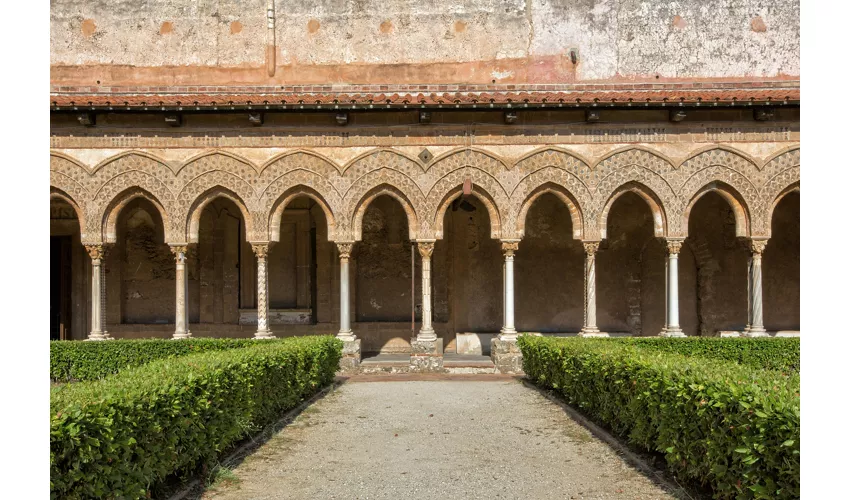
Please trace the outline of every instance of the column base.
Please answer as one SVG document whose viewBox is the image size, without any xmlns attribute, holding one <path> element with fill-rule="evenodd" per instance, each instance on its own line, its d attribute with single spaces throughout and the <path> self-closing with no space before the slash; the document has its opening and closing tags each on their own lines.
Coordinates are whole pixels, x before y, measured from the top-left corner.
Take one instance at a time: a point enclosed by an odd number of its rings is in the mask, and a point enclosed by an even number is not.
<svg viewBox="0 0 850 500">
<path fill-rule="evenodd" d="M 503 327 L 500 331 L 498 338 L 502 340 L 511 342 L 515 342 L 518 336 L 518 332 L 514 327 L 508 328 Z"/>
<path fill-rule="evenodd" d="M 659 334 L 660 337 L 675 338 L 682 338 L 688 336 L 679 328 L 664 328 Z"/>
<path fill-rule="evenodd" d="M 422 373 L 437 372 L 444 372 L 443 355 L 443 339 L 439 338 L 432 340 L 422 340 L 418 338 L 411 342 L 411 346 L 412 350 L 410 358 L 410 372 Z"/>
<path fill-rule="evenodd" d="M 356 340 L 356 336 L 351 329 L 347 330 L 341 330 L 335 335 L 338 339 L 344 342 L 352 342 Z"/>
<path fill-rule="evenodd" d="M 343 341 L 343 346 L 342 357 L 340 358 L 339 367 L 340 371 L 347 372 L 358 371 L 361 359 L 361 343 L 360 339 L 354 339 L 356 340 Z"/>
<path fill-rule="evenodd" d="M 85 341 L 95 341 L 110 340 L 114 339 L 106 332 L 91 332 Z"/>
<path fill-rule="evenodd" d="M 758 337 L 768 337 L 769 335 L 764 328 L 753 328 L 751 327 L 743 332 L 743 337 L 749 337 L 753 338 Z"/>
<path fill-rule="evenodd" d="M 510 340 L 497 337 L 491 340 L 491 357 L 496 369 L 499 373 L 510 374 L 524 374 L 522 363 L 522 354 L 518 346 L 516 339 Z"/>
<path fill-rule="evenodd" d="M 578 334 L 579 337 L 585 337 L 589 338 L 596 337 L 609 337 L 606 333 L 601 332 L 598 327 L 590 327 L 584 326 Z"/>
<path fill-rule="evenodd" d="M 178 339 L 176 340 L 182 339 L 186 339 L 191 338 L 191 334 L 190 330 L 185 332 L 176 332 L 172 335 L 172 339 Z"/>
<path fill-rule="evenodd" d="M 422 328 L 416 336 L 415 340 L 419 341 L 428 342 L 433 342 L 437 340 L 437 336 L 435 331 L 433 328 L 427 329 Z"/>
<path fill-rule="evenodd" d="M 273 335 L 273 331 L 267 330 L 259 331 L 259 330 L 255 333 L 253 338 L 257 340 L 269 339 L 273 339 L 277 338 Z"/>
</svg>

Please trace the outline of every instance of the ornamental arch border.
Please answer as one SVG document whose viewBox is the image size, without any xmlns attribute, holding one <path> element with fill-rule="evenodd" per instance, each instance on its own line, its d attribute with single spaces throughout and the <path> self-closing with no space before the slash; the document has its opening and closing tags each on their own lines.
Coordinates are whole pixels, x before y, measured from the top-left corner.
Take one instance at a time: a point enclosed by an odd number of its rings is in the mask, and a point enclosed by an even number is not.
<svg viewBox="0 0 850 500">
<path fill-rule="evenodd" d="M 84 209 L 75 199 L 62 189 L 55 187 L 51 184 L 50 191 L 50 199 L 57 199 L 69 204 L 74 210 L 77 217 L 81 232 L 83 232 L 85 228 L 85 213 Z M 81 238 L 83 242 L 86 239 Z"/>
<path fill-rule="evenodd" d="M 497 203 L 492 195 L 485 189 L 479 186 L 472 190 L 472 196 L 474 196 L 484 205 L 488 212 L 490 227 L 491 239 L 498 240 L 502 238 L 502 216 Z M 444 234 L 443 227 L 445 215 L 449 206 L 453 201 L 461 196 L 463 191 L 463 185 L 460 184 L 448 191 L 442 198 L 434 213 L 433 224 L 435 239 L 443 239 Z"/>
<path fill-rule="evenodd" d="M 420 224 L 416 209 L 413 203 L 409 198 L 402 190 L 391 184 L 387 183 L 382 183 L 371 188 L 359 198 L 355 205 L 351 219 L 350 227 L 353 235 L 353 241 L 362 241 L 362 220 L 367 208 L 376 198 L 386 195 L 391 197 L 397 201 L 405 212 L 407 217 L 409 238 L 411 240 L 416 240 L 420 229 Z"/>
<path fill-rule="evenodd" d="M 129 203 L 137 199 L 144 199 L 151 203 L 159 213 L 163 227 L 163 237 L 167 243 L 171 237 L 170 230 L 172 226 L 172 217 L 167 207 L 152 193 L 143 187 L 134 185 L 126 188 L 111 199 L 106 205 L 102 213 L 101 220 L 102 241 L 106 243 L 117 243 L 117 222 L 120 215 Z"/>
<path fill-rule="evenodd" d="M 179 242 L 194 243 L 199 243 L 199 232 L 200 220 L 204 210 L 208 204 L 218 198 L 223 198 L 229 200 L 235 204 L 241 213 L 245 226 L 245 235 L 247 241 L 255 241 L 254 226 L 254 220 L 251 213 L 243 199 L 237 193 L 226 187 L 218 184 L 209 188 L 194 199 L 190 205 L 181 225 L 184 231 L 185 239 Z"/>
<path fill-rule="evenodd" d="M 800 194 L 800 181 L 797 180 L 785 188 L 777 194 L 769 205 L 770 206 L 765 207 L 765 212 L 764 214 L 767 237 L 772 236 L 772 231 L 773 215 L 778 204 L 788 195 L 795 192 Z"/>
<path fill-rule="evenodd" d="M 268 240 L 271 242 L 280 242 L 280 226 L 282 217 L 286 207 L 290 203 L 295 199 L 302 196 L 310 198 L 318 204 L 324 213 L 326 220 L 328 237 L 328 241 L 334 241 L 336 234 L 336 218 L 331 207 L 322 195 L 315 189 L 305 185 L 299 184 L 289 188 L 276 198 L 271 207 L 268 217 Z"/>
<path fill-rule="evenodd" d="M 572 224 L 573 239 L 582 240 L 584 233 L 584 222 L 580 204 L 576 198 L 564 187 L 552 181 L 546 181 L 535 188 L 530 192 L 522 202 L 518 211 L 516 219 L 516 236 L 520 239 L 524 237 L 525 233 L 525 224 L 528 212 L 533 205 L 535 201 L 545 194 L 552 194 L 562 201 L 567 207 L 569 211 Z"/>
<path fill-rule="evenodd" d="M 653 218 L 653 232 L 655 237 L 667 237 L 668 233 L 668 216 L 664 205 L 660 197 L 651 188 L 639 181 L 632 180 L 618 186 L 613 190 L 606 200 L 605 204 L 599 214 L 597 225 L 597 229 L 599 233 L 600 239 L 607 239 L 607 225 L 609 212 L 614 203 L 623 195 L 629 192 L 635 193 L 639 196 L 647 203 Z"/>
<path fill-rule="evenodd" d="M 686 236 L 688 232 L 690 212 L 699 200 L 705 195 L 710 192 L 714 192 L 721 196 L 729 205 L 733 212 L 735 219 L 736 233 L 736 237 L 749 237 L 751 233 L 752 222 L 751 215 L 751 211 L 748 204 L 739 191 L 727 183 L 719 180 L 714 180 L 700 187 L 690 198 L 682 215 L 682 226 Z"/>
</svg>

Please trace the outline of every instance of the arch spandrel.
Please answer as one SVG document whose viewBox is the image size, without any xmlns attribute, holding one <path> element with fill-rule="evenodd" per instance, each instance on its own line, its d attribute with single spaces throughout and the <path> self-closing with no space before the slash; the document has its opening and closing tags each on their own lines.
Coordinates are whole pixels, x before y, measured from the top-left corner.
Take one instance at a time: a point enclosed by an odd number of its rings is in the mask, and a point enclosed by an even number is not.
<svg viewBox="0 0 850 500">
<path fill-rule="evenodd" d="M 219 151 L 210 151 L 197 156 L 185 163 L 173 179 L 175 193 L 193 189 L 192 185 L 198 183 L 198 179 L 218 178 L 222 186 L 226 186 L 244 198 L 247 203 L 254 198 L 254 186 L 258 184 L 259 175 L 255 166 L 247 160 L 232 154 Z"/>
<path fill-rule="evenodd" d="M 678 173 L 671 159 L 658 151 L 641 146 L 629 146 L 609 151 L 593 164 L 585 177 L 580 177 L 592 190 L 612 174 L 636 167 L 643 169 L 665 179 L 668 184 L 674 186 Z"/>
<path fill-rule="evenodd" d="M 680 190 L 680 198 L 686 207 L 683 213 L 683 229 L 687 232 L 687 216 L 690 208 L 699 196 L 708 191 L 716 191 L 730 203 L 736 216 L 736 233 L 740 236 L 748 236 L 750 231 L 752 207 L 758 205 L 758 191 L 755 185 L 745 176 L 737 171 L 723 166 L 716 165 L 701 169 L 693 176 L 687 180 Z"/>
<path fill-rule="evenodd" d="M 513 205 L 520 203 L 515 222 L 515 233 L 513 237 L 517 239 L 524 237 L 527 214 L 530 208 L 539 197 L 545 194 L 553 194 L 563 202 L 567 207 L 570 214 L 572 225 L 573 238 L 579 240 L 583 240 L 584 230 L 584 220 L 580 204 L 573 194 L 558 183 L 547 180 L 546 181 L 535 183 L 537 185 L 524 195 L 521 194 L 512 200 Z"/>
<path fill-rule="evenodd" d="M 692 183 L 692 179 L 697 178 L 696 184 L 704 184 L 708 183 L 710 175 L 704 171 L 716 172 L 718 168 L 726 169 L 748 179 L 751 184 L 758 186 L 762 184 L 764 176 L 753 159 L 741 152 L 725 146 L 716 146 L 693 153 L 682 163 L 678 170 L 680 175 L 670 179 L 674 186 L 680 193 L 685 189 L 685 184 Z"/>
<path fill-rule="evenodd" d="M 772 217 L 776 206 L 786 194 L 793 192 L 799 192 L 800 188 L 800 166 L 795 166 L 782 171 L 769 180 L 763 189 L 759 207 L 756 212 L 757 215 L 753 217 L 753 224 L 752 231 L 754 236 L 769 238 L 771 235 Z"/>
<path fill-rule="evenodd" d="M 534 151 L 520 158 L 510 172 L 505 173 L 499 178 L 506 190 L 512 193 L 512 198 L 519 187 L 528 181 L 525 180 L 531 176 L 538 178 L 542 176 L 550 176 L 552 182 L 559 182 L 556 178 L 567 179 L 563 174 L 559 174 L 558 170 L 567 173 L 580 184 L 585 192 L 590 193 L 582 177 L 586 178 L 590 170 L 587 162 L 582 157 L 564 150 L 553 148 L 547 148 L 542 150 Z M 573 187 L 570 181 L 572 191 L 580 191 Z"/>
<path fill-rule="evenodd" d="M 298 170 L 308 171 L 329 180 L 342 176 L 341 169 L 331 160 L 315 152 L 299 150 L 282 153 L 273 157 L 263 164 L 257 182 L 258 191 L 264 190 L 276 179 Z"/>
</svg>

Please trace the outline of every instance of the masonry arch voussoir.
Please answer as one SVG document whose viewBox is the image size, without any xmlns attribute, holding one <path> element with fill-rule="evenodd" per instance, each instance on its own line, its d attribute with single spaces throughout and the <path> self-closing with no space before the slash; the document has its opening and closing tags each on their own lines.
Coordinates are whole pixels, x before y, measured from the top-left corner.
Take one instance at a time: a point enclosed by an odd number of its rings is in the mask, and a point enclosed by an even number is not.
<svg viewBox="0 0 850 500">
<path fill-rule="evenodd" d="M 673 169 L 676 163 L 672 158 L 657 150 L 645 146 L 635 145 L 630 145 L 611 150 L 600 157 L 596 161 L 589 165 L 592 170 L 597 170 L 606 168 L 622 168 L 631 165 L 637 165 L 655 172 L 660 173 Z"/>
<path fill-rule="evenodd" d="M 248 241 L 266 241 L 267 233 L 255 234 L 256 217 L 240 194 L 222 185 L 217 184 L 208 188 L 193 199 L 188 207 L 188 211 L 183 212 L 183 229 L 184 241 L 188 243 L 198 243 L 200 220 L 204 210 L 209 203 L 218 198 L 230 200 L 237 206 L 243 218 L 245 225 L 245 233 Z"/>
<path fill-rule="evenodd" d="M 677 166 L 678 168 L 686 163 L 706 156 L 713 157 L 713 162 L 717 163 L 719 158 L 724 158 L 727 154 L 740 159 L 759 170 L 763 167 L 764 163 L 745 152 L 728 145 L 720 144 L 714 144 L 712 145 L 704 146 L 691 151 L 687 155 Z M 727 159 L 721 159 L 719 164 L 732 167 L 735 162 Z"/>
<path fill-rule="evenodd" d="M 351 178 L 358 178 L 369 171 L 381 168 L 394 168 L 408 175 L 415 176 L 426 171 L 426 168 L 418 159 L 391 148 L 377 148 L 362 153 L 350 160 L 346 162 L 342 168 L 342 175 Z M 358 165 L 364 165 L 364 168 L 358 170 Z"/>
<path fill-rule="evenodd" d="M 270 179 L 278 177 L 296 169 L 302 169 L 311 171 L 328 179 L 342 175 L 342 169 L 334 161 L 327 157 L 314 151 L 299 149 L 284 152 L 273 156 L 264 162 L 259 169 L 260 174 L 259 185 L 264 186 L 271 182 Z"/>
<path fill-rule="evenodd" d="M 509 170 L 510 163 L 504 159 L 493 153 L 484 149 L 475 147 L 461 147 L 441 154 L 432 160 L 428 173 L 438 178 L 444 177 L 447 173 L 460 168 L 469 167 L 476 168 L 485 172 L 494 177 L 498 177 L 501 172 Z"/>
<path fill-rule="evenodd" d="M 170 200 L 163 201 L 152 192 L 138 185 L 134 185 L 126 188 L 110 199 L 105 205 L 100 216 L 102 232 L 102 241 L 114 244 L 117 240 L 117 221 L 124 208 L 132 201 L 138 199 L 144 199 L 150 202 L 158 212 L 163 224 L 164 238 L 169 242 L 169 237 L 173 237 L 173 217 L 170 208 Z"/>
<path fill-rule="evenodd" d="M 786 195 L 792 192 L 799 192 L 800 188 L 800 167 L 796 166 L 784 170 L 768 180 L 763 189 L 762 193 L 760 206 L 757 211 L 757 216 L 753 217 L 754 218 L 752 231 L 754 236 L 767 237 L 771 237 L 771 230 L 773 213 L 776 206 Z"/>
<path fill-rule="evenodd" d="M 164 168 L 173 176 L 177 173 L 166 160 L 156 155 L 146 151 L 132 149 L 123 151 L 104 159 L 99 162 L 89 170 L 92 175 L 99 173 L 104 168 L 126 159 L 130 159 L 137 158 L 142 160 Z"/>
<path fill-rule="evenodd" d="M 179 174 L 187 167 L 207 160 L 222 160 L 226 158 L 225 163 L 234 165 L 238 164 L 250 167 L 255 175 L 259 174 L 259 168 L 253 161 L 239 154 L 228 150 L 220 149 L 212 149 L 203 151 L 184 160 L 176 173 Z"/>
<path fill-rule="evenodd" d="M 516 219 L 516 235 L 518 239 L 524 237 L 527 214 L 530 208 L 539 197 L 545 194 L 552 194 L 564 202 L 569 211 L 571 219 L 573 232 L 573 238 L 579 240 L 583 239 L 584 231 L 584 223 L 583 216 L 580 204 L 573 194 L 561 185 L 551 181 L 547 181 L 539 185 L 535 188 L 531 190 L 521 203 Z"/>
<path fill-rule="evenodd" d="M 743 197 L 737 189 L 722 181 L 712 181 L 703 186 L 690 196 L 683 214 L 682 227 L 687 231 L 690 213 L 694 205 L 706 194 L 710 192 L 714 192 L 718 194 L 728 203 L 734 214 L 736 230 L 736 236 L 741 237 L 746 237 L 751 235 L 751 212 L 749 206 Z"/>
<path fill-rule="evenodd" d="M 276 242 L 280 241 L 280 229 L 281 219 L 284 211 L 291 201 L 299 197 L 304 196 L 310 198 L 318 204 L 324 213 L 326 219 L 328 236 L 328 241 L 335 241 L 336 233 L 336 217 L 333 209 L 324 196 L 318 191 L 309 186 L 299 184 L 291 187 L 279 195 L 270 208 L 268 222 L 269 233 L 268 240 Z"/>
<path fill-rule="evenodd" d="M 407 194 L 395 186 L 387 183 L 383 183 L 372 188 L 362 195 L 354 206 L 352 219 L 350 224 L 353 234 L 354 241 L 362 241 L 362 220 L 367 208 L 374 200 L 380 196 L 387 195 L 399 202 L 406 214 L 408 223 L 409 238 L 413 240 L 417 239 L 420 231 L 420 222 L 415 205 Z"/>
<path fill-rule="evenodd" d="M 668 217 L 666 208 L 662 200 L 652 188 L 636 180 L 631 180 L 616 187 L 605 199 L 605 203 L 598 216 L 597 229 L 600 238 L 603 239 L 607 238 L 607 225 L 609 212 L 615 201 L 624 194 L 630 192 L 634 193 L 641 197 L 647 204 L 653 216 L 653 232 L 656 237 L 664 237 L 668 236 Z"/>
<path fill-rule="evenodd" d="M 84 206 L 77 202 L 75 198 L 62 189 L 58 188 L 51 184 L 50 191 L 50 198 L 60 200 L 68 204 L 73 208 L 75 212 L 82 232 L 84 230 L 85 218 L 85 210 Z M 83 237 L 82 241 L 86 241 Z"/>
<path fill-rule="evenodd" d="M 527 173 L 549 166 L 564 168 L 573 171 L 565 166 L 575 162 L 582 166 L 588 168 L 592 163 L 589 159 L 577 152 L 560 147 L 554 146 L 542 146 L 522 155 L 514 163 L 514 169 L 518 169 L 522 172 Z"/>
</svg>

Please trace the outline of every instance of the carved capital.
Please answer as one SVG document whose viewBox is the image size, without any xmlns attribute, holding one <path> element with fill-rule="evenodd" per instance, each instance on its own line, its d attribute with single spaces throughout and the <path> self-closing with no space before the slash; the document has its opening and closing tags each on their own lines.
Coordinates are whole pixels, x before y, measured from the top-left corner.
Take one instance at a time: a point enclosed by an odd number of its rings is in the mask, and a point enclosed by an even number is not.
<svg viewBox="0 0 850 500">
<path fill-rule="evenodd" d="M 683 244 L 683 240 L 666 240 L 667 251 L 669 255 L 678 254 L 680 253 Z"/>
<path fill-rule="evenodd" d="M 501 244 L 501 248 L 503 252 L 506 257 L 513 257 L 518 250 L 519 241 L 517 240 L 512 241 L 508 240 L 502 240 Z"/>
<path fill-rule="evenodd" d="M 266 258 L 270 249 L 271 245 L 270 243 L 252 243 L 251 246 L 253 251 L 257 257 L 262 259 Z"/>
<path fill-rule="evenodd" d="M 188 245 L 169 245 L 170 251 L 174 254 L 175 258 L 178 263 L 185 262 L 187 257 Z"/>
<path fill-rule="evenodd" d="M 589 256 L 593 258 L 598 251 L 600 243 L 599 241 L 583 241 L 583 245 L 585 250 L 585 254 Z"/>
<path fill-rule="evenodd" d="M 85 248 L 90 257 L 94 261 L 100 261 L 106 256 L 107 248 L 104 244 L 91 244 L 89 245 L 85 245 Z"/>
<path fill-rule="evenodd" d="M 339 253 L 341 259 L 346 260 L 350 259 L 351 253 L 353 249 L 354 242 L 337 242 L 337 246 Z"/>
<path fill-rule="evenodd" d="M 432 255 L 434 248 L 435 242 L 423 242 L 419 241 L 421 242 L 417 242 L 417 247 L 420 254 L 422 258 L 430 259 Z"/>
<path fill-rule="evenodd" d="M 758 240 L 750 239 L 748 243 L 749 248 L 754 255 L 761 256 L 768 242 L 767 239 Z"/>
</svg>

